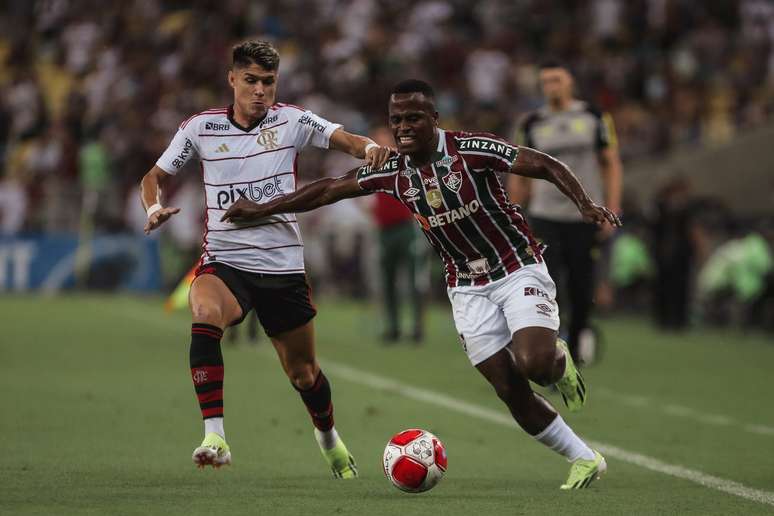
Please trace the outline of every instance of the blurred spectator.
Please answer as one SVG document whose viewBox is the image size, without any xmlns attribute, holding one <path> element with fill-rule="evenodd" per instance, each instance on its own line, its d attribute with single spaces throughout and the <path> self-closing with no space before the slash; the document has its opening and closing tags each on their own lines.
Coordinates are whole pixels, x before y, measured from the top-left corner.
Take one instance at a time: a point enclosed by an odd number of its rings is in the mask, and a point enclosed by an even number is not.
<svg viewBox="0 0 774 516">
<path fill-rule="evenodd" d="M 656 214 L 653 226 L 652 243 L 656 272 L 653 300 L 656 322 L 662 328 L 672 330 L 681 330 L 688 327 L 691 301 L 690 292 L 692 271 L 695 261 L 696 250 L 694 208 L 690 185 L 686 179 L 676 178 L 664 185 L 656 196 Z"/>
<path fill-rule="evenodd" d="M 416 343 L 420 343 L 424 335 L 423 312 L 426 296 L 427 272 L 425 268 L 427 244 L 421 236 L 413 215 L 400 201 L 386 194 L 379 193 L 374 196 L 372 211 L 378 234 L 380 254 L 381 289 L 386 318 L 386 328 L 382 338 L 386 342 L 393 342 L 401 339 L 400 316 L 401 298 L 407 299 L 411 309 L 411 339 Z M 394 145 L 392 134 L 385 126 L 374 131 L 371 136 L 376 143 L 390 146 Z M 399 296 L 401 279 L 405 279 L 406 288 Z"/>
<path fill-rule="evenodd" d="M 111 3 L 94 0 L 5 0 L 0 15 L 0 194 L 16 205 L 1 207 L 3 231 L 77 231 L 85 195 L 95 217 L 106 217 L 102 229 L 127 227 L 124 215 L 138 202 L 132 189 L 165 147 L 178 122 L 206 107 L 226 104 L 230 95 L 222 65 L 232 43 L 254 36 L 271 39 L 282 51 L 281 73 L 293 76 L 280 90 L 280 100 L 305 106 L 342 122 L 356 133 L 384 123 L 386 94 L 397 80 L 414 76 L 434 83 L 446 128 L 465 127 L 506 135 L 515 117 L 536 108 L 540 102 L 536 64 L 546 55 L 555 56 L 575 70 L 579 94 L 614 116 L 623 160 L 663 154 L 681 145 L 718 145 L 730 141 L 741 131 L 770 123 L 774 102 L 774 3 L 769 0 L 731 0 L 710 3 L 685 0 L 543 0 L 466 2 L 461 0 L 226 0 L 220 3 L 209 0 L 131 0 Z M 374 260 L 353 259 L 352 247 L 360 244 L 362 256 L 371 252 L 366 223 L 354 203 L 320 217 L 304 217 L 320 231 L 307 232 L 310 267 L 359 278 L 358 293 L 371 276 L 362 267 Z M 312 152 L 302 157 L 298 169 L 300 182 L 351 168 Z M 311 242 L 324 234 L 338 241 L 327 254 Z M 194 219 L 182 231 L 184 241 L 197 233 Z M 100 184 L 96 191 L 90 179 L 82 188 L 80 170 Z"/>
</svg>

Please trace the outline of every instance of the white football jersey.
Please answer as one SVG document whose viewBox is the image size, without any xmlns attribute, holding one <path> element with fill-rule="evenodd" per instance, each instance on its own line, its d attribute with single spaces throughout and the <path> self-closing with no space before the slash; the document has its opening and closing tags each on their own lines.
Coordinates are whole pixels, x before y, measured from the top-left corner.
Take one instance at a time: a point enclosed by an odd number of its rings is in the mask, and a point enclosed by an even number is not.
<svg viewBox="0 0 774 516">
<path fill-rule="evenodd" d="M 198 113 L 182 123 L 169 146 L 155 165 L 174 176 L 191 157 L 197 156 L 201 162 L 206 202 L 206 227 L 203 239 L 202 263 L 217 261 L 249 272 L 279 274 L 304 272 L 303 245 L 295 214 L 283 214 L 253 223 L 241 225 L 219 221 L 223 214 L 241 195 L 257 203 L 264 203 L 276 197 L 294 192 L 296 188 L 296 161 L 298 153 L 308 145 L 328 149 L 330 136 L 340 126 L 296 106 L 277 103 L 270 108 L 263 119 L 250 127 L 242 127 L 234 121 L 232 107 L 217 108 Z"/>
</svg>

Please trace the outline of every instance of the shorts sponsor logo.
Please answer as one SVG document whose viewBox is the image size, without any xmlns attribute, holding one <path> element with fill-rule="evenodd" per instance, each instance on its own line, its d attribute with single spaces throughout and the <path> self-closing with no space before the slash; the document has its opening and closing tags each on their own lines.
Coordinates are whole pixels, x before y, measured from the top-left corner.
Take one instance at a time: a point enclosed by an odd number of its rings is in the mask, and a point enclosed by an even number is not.
<svg viewBox="0 0 774 516">
<path fill-rule="evenodd" d="M 207 122 L 206 121 L 205 128 L 206 130 L 221 131 L 225 131 L 230 129 L 230 125 L 229 123 Z"/>
<path fill-rule="evenodd" d="M 426 200 L 431 207 L 436 209 L 440 208 L 443 204 L 443 200 L 442 195 L 439 189 L 432 189 L 427 191 L 426 196 Z"/>
<path fill-rule="evenodd" d="M 438 188 L 438 178 L 434 176 L 433 177 L 425 178 L 422 179 L 423 184 L 426 186 L 434 188 Z"/>
<path fill-rule="evenodd" d="M 478 211 L 480 207 L 478 200 L 474 200 L 469 203 L 461 207 L 438 214 L 429 216 L 427 220 L 430 227 L 441 227 L 465 218 Z"/>
<path fill-rule="evenodd" d="M 303 115 L 299 120 L 299 125 L 309 125 L 313 130 L 317 130 L 319 132 L 324 132 L 327 126 L 320 122 L 309 115 Z"/>
<path fill-rule="evenodd" d="M 550 299 L 550 296 L 543 290 L 536 287 L 524 287 L 524 296 L 535 296 L 542 297 L 546 299 Z"/>
<path fill-rule="evenodd" d="M 177 169 L 181 168 L 184 165 L 191 153 L 193 148 L 193 144 L 190 139 L 186 138 L 183 150 L 177 156 L 173 161 L 172 165 Z"/>
<path fill-rule="evenodd" d="M 237 200 L 241 197 L 257 202 L 268 200 L 279 195 L 284 195 L 279 176 L 265 180 L 261 180 L 249 183 L 229 185 L 228 189 L 219 190 L 216 195 L 217 203 L 219 209 L 226 209 Z"/>
<path fill-rule="evenodd" d="M 480 259 L 474 260 L 467 263 L 467 266 L 472 276 L 475 277 L 487 274 L 490 270 L 490 267 L 485 257 Z"/>
<path fill-rule="evenodd" d="M 450 171 L 442 179 L 445 186 L 450 190 L 456 193 L 458 193 L 462 184 L 462 177 L 461 173 L 454 171 Z"/>
<path fill-rule="evenodd" d="M 279 143 L 277 141 L 278 129 L 265 129 L 261 130 L 256 140 L 259 145 L 263 147 L 267 150 L 271 150 L 275 149 L 279 147 Z"/>
<path fill-rule="evenodd" d="M 546 304 L 541 304 L 536 305 L 538 315 L 548 316 L 550 317 L 553 311 L 552 307 Z"/>
</svg>

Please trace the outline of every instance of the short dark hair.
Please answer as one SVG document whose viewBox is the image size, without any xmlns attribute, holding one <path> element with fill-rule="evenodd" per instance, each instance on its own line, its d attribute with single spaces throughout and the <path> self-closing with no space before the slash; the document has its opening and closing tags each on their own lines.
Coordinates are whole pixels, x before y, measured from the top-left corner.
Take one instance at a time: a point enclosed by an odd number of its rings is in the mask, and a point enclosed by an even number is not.
<svg viewBox="0 0 774 516">
<path fill-rule="evenodd" d="M 400 82 L 394 86 L 391 91 L 391 95 L 398 94 L 417 93 L 421 93 L 426 97 L 431 98 L 435 98 L 435 94 L 433 89 L 427 82 L 416 79 L 409 79 Z"/>
<path fill-rule="evenodd" d="M 234 67 L 246 67 L 252 64 L 256 64 L 268 71 L 276 71 L 279 65 L 280 57 L 278 52 L 270 42 L 259 40 L 248 40 L 234 46 L 232 53 L 232 63 Z"/>
</svg>

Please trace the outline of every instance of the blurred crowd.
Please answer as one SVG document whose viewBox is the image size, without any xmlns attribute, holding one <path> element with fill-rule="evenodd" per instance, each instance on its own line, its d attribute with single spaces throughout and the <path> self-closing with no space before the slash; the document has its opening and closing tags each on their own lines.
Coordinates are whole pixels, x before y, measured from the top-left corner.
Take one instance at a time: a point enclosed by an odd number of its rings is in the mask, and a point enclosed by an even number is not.
<svg viewBox="0 0 774 516">
<path fill-rule="evenodd" d="M 136 197 L 136 184 L 161 153 L 182 120 L 205 108 L 228 104 L 232 93 L 225 82 L 232 44 L 253 36 L 272 41 L 281 53 L 279 100 L 304 106 L 363 135 L 384 122 L 387 91 L 400 79 L 414 77 L 428 80 L 435 86 L 444 127 L 490 131 L 510 138 L 519 116 L 541 104 L 536 65 L 549 56 L 567 64 L 576 76 L 579 95 L 613 114 L 624 160 L 662 154 L 684 145 L 717 145 L 729 141 L 739 131 L 767 123 L 774 108 L 774 2 L 763 0 L 440 0 L 133 0 L 119 2 L 92 0 L 4 0 L 0 24 L 0 233 L 77 231 L 87 224 L 106 231 L 138 230 L 143 216 Z M 197 174 L 189 173 L 169 192 L 193 208 L 170 230 L 178 244 L 195 254 L 201 228 Z M 339 161 L 313 153 L 299 167 L 302 180 L 343 170 Z"/>
</svg>

